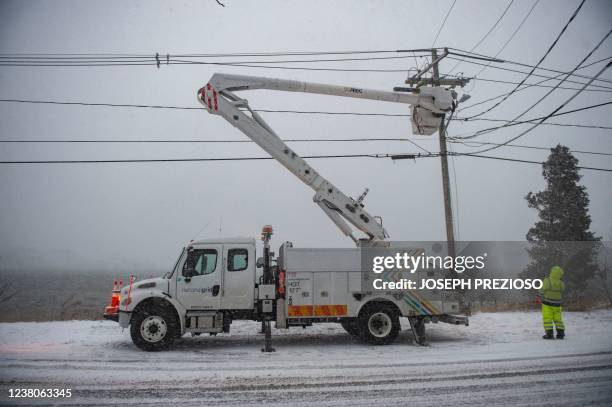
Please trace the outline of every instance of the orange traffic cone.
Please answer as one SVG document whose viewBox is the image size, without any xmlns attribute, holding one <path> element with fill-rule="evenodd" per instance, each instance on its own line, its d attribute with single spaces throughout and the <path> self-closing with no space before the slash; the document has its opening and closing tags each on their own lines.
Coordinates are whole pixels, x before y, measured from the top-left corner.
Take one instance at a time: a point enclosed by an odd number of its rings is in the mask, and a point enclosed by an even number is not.
<svg viewBox="0 0 612 407">
<path fill-rule="evenodd" d="M 105 314 L 118 314 L 119 310 L 120 302 L 120 293 L 122 281 L 114 280 L 110 305 L 105 308 Z"/>
</svg>

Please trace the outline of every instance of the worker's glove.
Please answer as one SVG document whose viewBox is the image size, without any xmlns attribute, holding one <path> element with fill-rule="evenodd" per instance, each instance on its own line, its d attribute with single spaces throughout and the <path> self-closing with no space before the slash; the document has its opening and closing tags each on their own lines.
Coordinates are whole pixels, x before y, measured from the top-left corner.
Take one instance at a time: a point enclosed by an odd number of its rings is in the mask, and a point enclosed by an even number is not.
<svg viewBox="0 0 612 407">
<path fill-rule="evenodd" d="M 541 305 L 542 304 L 541 299 L 540 297 L 536 297 L 535 303 L 538 305 Z"/>
</svg>

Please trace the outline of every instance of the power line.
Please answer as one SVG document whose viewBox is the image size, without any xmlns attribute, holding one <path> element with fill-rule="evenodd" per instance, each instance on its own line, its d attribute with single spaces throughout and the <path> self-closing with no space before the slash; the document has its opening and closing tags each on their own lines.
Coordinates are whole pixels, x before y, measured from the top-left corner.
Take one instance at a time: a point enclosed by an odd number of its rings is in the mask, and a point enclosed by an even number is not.
<svg viewBox="0 0 612 407">
<path fill-rule="evenodd" d="M 131 108 L 159 109 L 180 110 L 185 110 L 204 111 L 202 107 L 181 106 L 167 105 L 155 105 L 133 104 L 109 103 L 85 102 L 71 102 L 63 101 L 41 100 L 11 99 L 0 99 L 0 102 L 13 103 L 38 104 L 63 105 L 81 106 L 104 107 Z M 374 113 L 346 112 L 314 111 L 288 110 L 276 109 L 278 110 L 268 109 L 252 109 L 257 112 L 272 113 L 314 114 L 335 115 L 368 116 L 399 117 L 411 117 L 411 114 Z"/>
<path fill-rule="evenodd" d="M 560 105 L 548 115 L 540 119 L 540 121 L 524 131 L 517 135 L 509 139 L 503 143 L 499 146 L 495 146 L 484 149 L 476 152 L 476 153 L 480 153 L 490 151 L 496 149 L 513 141 L 521 137 L 530 132 L 537 127 L 546 120 L 554 115 L 560 110 L 568 104 L 576 97 L 582 92 L 580 90 L 576 92 L 569 98 Z M 612 61 L 611 61 L 603 68 L 602 68 L 590 82 L 584 85 L 583 89 L 586 87 L 612 65 Z"/>
<path fill-rule="evenodd" d="M 200 61 L 177 59 L 173 56 L 162 59 L 159 59 L 161 65 L 178 64 L 176 63 L 187 64 L 222 65 L 260 64 L 310 63 L 332 62 L 389 60 L 405 59 L 415 57 L 412 55 L 404 55 L 400 56 L 364 57 L 336 58 L 312 59 L 269 60 L 223 61 L 222 62 Z M 0 58 L 0 64 L 26 64 L 29 66 L 38 64 L 49 65 L 57 64 L 63 66 L 73 64 L 79 65 L 113 64 L 148 63 L 153 65 L 157 65 L 157 59 L 137 60 L 74 60 L 56 62 L 56 61 L 48 59 L 40 61 L 36 60 L 15 58 L 11 59 L 4 59 Z M 424 57 L 420 54 L 419 57 Z"/>
<path fill-rule="evenodd" d="M 182 162 L 211 162 L 234 161 L 249 161 L 274 160 L 274 157 L 229 157 L 211 158 L 158 159 L 112 159 L 106 160 L 30 160 L 0 161 L 0 164 L 94 164 L 117 163 L 159 163 Z M 386 153 L 381 153 L 379 154 L 351 154 L 329 155 L 321 155 L 301 156 L 305 159 L 333 159 L 356 158 L 369 158 L 380 159 L 389 158 L 393 160 L 397 160 L 440 157 L 440 153 L 423 154 L 419 153 L 394 154 Z M 453 153 L 452 156 L 464 156 L 507 161 L 523 163 L 538 164 L 542 165 L 542 162 L 502 157 L 478 155 L 474 153 Z M 612 172 L 612 169 L 580 166 L 576 168 L 597 171 Z"/>
<path fill-rule="evenodd" d="M 443 20 L 441 25 L 438 30 L 432 43 L 432 48 L 434 47 L 437 40 L 444 27 L 449 16 L 454 7 L 457 0 L 453 0 L 453 1 L 446 15 Z"/>
<path fill-rule="evenodd" d="M 473 157 L 486 159 L 508 161 L 510 162 L 525 163 L 542 165 L 544 162 L 510 158 L 511 157 L 504 157 L 492 156 L 480 155 L 473 153 L 458 153 L 456 152 L 451 154 L 454 156 L 467 157 Z M 396 160 L 400 160 L 409 159 L 414 160 L 418 158 L 426 158 L 439 157 L 442 153 L 434 153 L 430 155 L 397 154 L 390 154 L 388 158 L 390 158 L 395 161 Z M 578 166 L 577 169 L 582 169 L 596 171 L 608 172 L 612 172 L 612 169 L 602 168 L 583 166 Z M 449 152 L 447 155 L 451 155 Z"/>
<path fill-rule="evenodd" d="M 149 65 L 166 64 L 166 58 L 173 65 L 171 58 L 207 58 L 230 57 L 264 57 L 287 56 L 349 55 L 385 54 L 394 53 L 429 53 L 431 49 L 421 48 L 417 49 L 377 50 L 318 51 L 267 52 L 255 53 L 251 52 L 223 53 L 187 53 L 181 54 L 165 53 L 152 54 L 92 53 L 6 53 L 0 54 L 0 63 L 10 63 L 11 59 L 39 61 L 42 59 L 44 64 L 46 58 L 50 62 L 56 60 L 60 62 L 65 59 L 75 63 L 89 61 L 104 63 L 104 66 L 112 66 L 114 62 L 121 64 L 131 59 L 134 65 Z M 455 48 L 449 48 L 461 52 L 466 52 L 472 55 L 462 55 L 452 51 L 451 54 L 463 56 L 469 58 L 503 63 L 505 62 L 523 66 L 532 67 L 532 65 L 509 60 L 502 60 Z M 282 63 L 278 61 L 251 61 L 255 63 Z M 240 63 L 240 61 L 230 61 L 219 63 L 230 65 Z M 556 70 L 538 67 L 538 69 L 554 72 L 561 72 Z M 303 60 L 301 62 L 318 61 L 316 60 Z M 598 81 L 612 82 L 600 78 Z M 186 61 L 186 63 L 199 62 L 197 61 Z M 427 57 L 425 54 L 418 57 Z M 289 69 L 300 69 L 295 67 Z M 581 76 L 588 79 L 589 77 Z"/>
<path fill-rule="evenodd" d="M 505 127 L 509 127 L 512 125 L 518 125 L 530 123 L 535 123 L 542 120 L 542 119 L 570 114 L 592 109 L 605 106 L 612 104 L 612 101 L 605 102 L 596 104 L 570 110 L 563 112 L 556 112 L 553 114 L 549 115 L 522 121 L 515 122 Z M 470 139 L 476 137 L 485 132 L 502 128 L 503 126 L 498 126 L 480 130 L 470 134 L 469 136 L 456 136 L 450 138 L 452 139 Z M 546 124 L 542 122 L 543 123 L 538 123 L 539 125 Z"/>
<path fill-rule="evenodd" d="M 206 158 L 162 159 L 120 159 L 98 160 L 37 160 L 15 161 L 0 161 L 0 164 L 89 164 L 112 163 L 144 163 L 167 162 L 206 162 L 229 161 L 243 161 L 266 160 L 274 160 L 274 157 L 223 157 L 221 158 Z M 343 154 L 339 155 L 321 155 L 301 156 L 305 159 L 320 159 L 343 158 L 387 158 L 389 154 Z"/>
<path fill-rule="evenodd" d="M 540 0 L 536 0 L 528 12 L 508 39 L 494 56 L 496 59 L 500 55 L 509 44 L 514 38 L 524 24 L 532 13 L 535 8 L 538 4 Z M 474 77 L 474 78 L 478 77 L 488 66 L 484 66 Z M 490 65 L 491 63 L 487 64 Z"/>
<path fill-rule="evenodd" d="M 512 5 L 514 1 L 515 0 L 510 0 L 509 4 L 507 6 L 503 12 L 497 20 L 485 34 L 470 50 L 470 52 L 474 51 L 477 47 L 478 48 L 498 25 L 506 14 Z M 453 72 L 461 63 L 461 61 L 460 61 L 451 68 L 449 72 Z"/>
<path fill-rule="evenodd" d="M 61 67 L 67 67 L 71 66 L 78 67 L 139 66 L 157 66 L 158 68 L 162 65 L 210 65 L 238 67 L 296 70 L 333 71 L 348 72 L 404 72 L 406 69 L 364 69 L 330 68 L 295 67 L 285 66 L 272 66 L 275 64 L 298 63 L 343 62 L 405 59 L 417 57 L 414 50 L 403 50 L 395 52 L 412 52 L 412 55 L 356 58 L 310 59 L 277 60 L 229 61 L 222 62 L 182 60 L 168 54 L 165 58 L 133 60 L 83 60 L 79 59 L 63 60 L 57 61 L 53 59 L 44 59 L 40 60 L 26 59 L 4 59 L 0 58 L 0 66 L 18 67 L 22 66 Z M 424 57 L 420 54 L 418 57 Z"/>
<path fill-rule="evenodd" d="M 472 104 L 459 109 L 459 112 L 466 110 L 485 103 L 494 100 L 498 99 L 510 93 L 508 92 L 501 94 Z M 564 74 L 560 74 L 556 76 L 549 79 L 545 79 L 536 83 L 530 84 L 526 84 L 517 90 L 516 92 L 519 92 L 534 86 L 536 86 L 548 81 L 551 80 L 557 79 Z M 604 62 L 607 60 L 612 59 L 612 57 L 606 57 L 590 63 L 579 68 L 581 70 L 602 62 Z"/>
<path fill-rule="evenodd" d="M 136 140 L 130 139 L 103 140 L 63 139 L 49 140 L 41 139 L 32 139 L 28 140 L 0 140 L 0 143 L 93 143 L 106 143 L 110 144 L 115 143 L 213 143 L 253 143 L 252 140 L 219 139 L 211 140 L 183 140 L 161 139 L 163 140 L 147 139 Z M 387 142 L 391 141 L 396 142 L 413 142 L 413 140 L 406 138 L 316 138 L 314 139 L 283 139 L 282 142 L 379 142 L 383 141 Z M 432 138 L 424 139 L 423 137 L 422 141 L 433 140 Z"/>
<path fill-rule="evenodd" d="M 612 33 L 611 29 L 580 62 L 562 79 L 550 90 L 527 108 L 521 113 L 515 117 L 509 122 L 503 125 L 502 128 L 507 127 L 510 123 L 515 122 L 522 117 L 527 113 L 534 109 L 537 105 L 545 99 L 553 92 L 574 72 L 585 62 L 590 58 L 593 54 L 606 40 Z M 577 91 L 579 93 L 589 85 L 585 84 L 583 88 Z M 469 120 L 470 118 L 465 119 Z"/>
<path fill-rule="evenodd" d="M 29 140 L 0 140 L 0 143 L 48 143 L 52 144 L 73 143 L 94 144 L 103 143 L 107 144 L 120 143 L 188 143 L 253 143 L 252 140 L 219 139 L 213 140 L 156 140 L 152 139 L 140 140 L 121 139 L 115 140 L 93 140 L 71 139 L 49 140 L 38 139 L 38 140 L 31 139 Z M 412 144 L 413 140 L 405 138 L 318 138 L 314 139 L 283 139 L 282 142 L 339 142 L 343 143 L 348 142 L 408 142 Z M 497 145 L 501 146 L 501 143 L 478 141 L 466 141 L 449 139 L 449 143 L 461 144 L 471 148 L 487 145 Z M 550 150 L 552 147 L 546 147 L 510 144 L 504 146 L 528 149 L 543 150 Z M 573 153 L 595 155 L 612 156 L 612 153 L 578 150 L 569 150 Z M 423 137 L 422 141 L 434 141 L 433 138 L 424 139 Z M 428 153 L 432 152 L 422 149 Z M 417 145 L 418 148 L 423 148 Z"/>
<path fill-rule="evenodd" d="M 405 49 L 391 50 L 388 49 L 384 50 L 353 50 L 319 51 L 259 52 L 212 53 L 157 53 L 163 59 L 167 55 L 175 57 L 202 58 L 229 57 L 260 57 L 283 56 L 307 56 L 330 55 L 369 54 L 403 53 L 422 52 L 430 52 L 430 49 Z M 115 59 L 127 58 L 131 59 L 140 58 L 156 59 L 156 53 L 142 54 L 137 54 L 113 53 L 109 54 L 103 53 L 0 53 L 0 58 L 10 58 L 14 57 L 21 58 L 49 58 L 60 59 L 64 58 L 71 59 L 93 59 L 102 58 Z"/>
<path fill-rule="evenodd" d="M 484 36 L 474 45 L 470 51 L 471 52 L 478 48 L 498 25 L 507 13 L 514 1 L 515 0 L 511 0 L 506 8 L 494 24 Z"/>
<path fill-rule="evenodd" d="M 516 69 L 492 65 L 488 66 L 490 68 L 516 73 L 529 75 L 529 76 L 544 78 L 548 80 L 554 80 L 563 75 L 568 73 L 567 72 L 557 71 L 561 73 L 556 76 L 550 76 L 539 74 L 533 73 L 529 74 L 529 72 L 524 71 Z M 455 58 L 451 56 L 446 57 L 452 60 L 460 60 L 472 64 L 482 66 L 487 66 L 486 64 L 468 60 Z M 612 89 L 612 86 L 598 85 L 596 84 L 591 87 L 596 87 L 602 89 Z M 572 80 L 566 80 L 566 82 L 575 84 L 584 85 L 585 82 Z M 515 84 L 518 84 L 517 88 L 526 84 L 519 82 Z M 576 74 L 571 76 L 577 76 Z M 590 79 L 592 77 L 587 77 Z"/>
<path fill-rule="evenodd" d="M 322 68 L 286 66 L 258 65 L 230 63 L 209 63 L 184 61 L 186 62 L 172 62 L 168 65 L 192 65 L 199 64 L 214 65 L 236 67 L 257 68 L 264 69 L 291 70 L 314 71 L 345 72 L 359 72 L 382 73 L 405 73 L 406 69 L 361 69 L 339 68 Z M 158 64 L 154 63 L 134 63 L 124 64 L 120 63 L 114 64 L 8 64 L 0 62 L 0 67 L 4 66 L 9 67 L 109 67 L 114 66 L 118 67 L 125 66 L 154 66 Z"/>
<path fill-rule="evenodd" d="M 43 100 L 6 99 L 0 99 L 0 102 L 11 103 L 38 104 L 63 105 L 73 106 L 96 107 L 129 108 L 158 109 L 181 110 L 204 111 L 202 107 L 177 106 L 169 105 L 120 104 L 118 103 L 76 102 Z M 411 117 L 411 114 L 403 114 L 364 112 L 344 112 L 322 111 L 310 111 L 279 109 L 253 109 L 254 111 L 262 113 L 276 113 L 316 115 L 335 115 L 385 117 Z M 545 122 L 544 125 L 601 129 L 610 129 L 610 127 L 590 125 L 557 123 Z M 507 119 L 485 118 L 478 118 L 469 120 L 473 121 L 502 122 L 509 123 Z M 516 124 L 522 124 L 531 122 L 538 119 L 517 122 Z M 453 118 L 452 121 L 466 121 L 466 118 Z M 482 130 L 483 131 L 500 127 L 496 127 Z M 599 105 L 593 106 L 598 107 Z"/>
<path fill-rule="evenodd" d="M 550 68 L 546 68 L 539 66 L 516 61 L 507 59 L 501 59 L 493 57 L 478 53 L 473 53 L 466 51 L 454 48 L 447 48 L 450 50 L 456 50 L 460 52 L 468 53 L 467 55 L 458 53 L 457 52 L 449 51 L 449 55 L 453 55 L 458 56 L 465 58 L 477 60 L 482 60 L 489 61 L 497 63 L 506 63 L 529 68 L 534 68 L 534 67 L 538 70 L 547 71 L 552 73 L 556 73 L 565 74 L 566 72 L 559 70 Z M 574 76 L 586 79 L 592 79 L 592 76 L 576 74 L 572 75 Z M 612 83 L 610 79 L 599 78 L 595 81 L 599 82 Z M 463 62 L 469 62 L 468 60 Z"/>
<path fill-rule="evenodd" d="M 577 90 L 580 88 L 559 86 L 547 85 L 540 85 L 541 81 L 536 83 L 523 84 L 527 86 L 526 87 L 520 88 L 519 91 L 524 89 L 527 87 L 550 88 L 560 89 L 565 90 Z M 518 85 L 521 83 L 514 81 L 502 80 L 498 79 L 486 78 L 478 78 L 474 76 L 468 79 L 481 81 L 486 82 L 506 84 Z M 597 85 L 594 86 L 602 89 L 585 89 L 585 91 L 594 92 L 603 92 L 608 93 L 612 92 L 612 87 L 603 86 Z M 444 77 L 451 77 L 464 78 L 464 76 L 460 75 L 449 74 L 445 74 Z M 556 79 L 563 75 L 559 75 L 556 77 L 550 77 L 543 82 Z M 566 80 L 566 82 L 571 82 L 583 84 L 582 82 L 572 81 Z M 539 75 L 532 75 L 535 76 L 541 76 Z"/>
<path fill-rule="evenodd" d="M 480 158 L 505 161 L 521 163 L 526 163 L 542 165 L 545 163 L 543 162 L 535 161 L 519 159 L 504 157 L 491 156 L 481 155 L 474 153 L 455 153 L 456 156 L 463 156 Z M 582 166 L 578 166 L 575 168 L 587 170 L 608 172 L 612 172 L 612 169 Z"/>
<path fill-rule="evenodd" d="M 502 146 L 502 145 L 502 143 L 498 143 L 477 141 L 467 141 L 453 140 L 449 140 L 450 143 L 462 144 L 468 147 L 479 147 L 485 145 L 489 145 Z M 514 144 L 505 144 L 503 146 L 507 147 L 511 147 L 527 149 L 542 150 L 550 151 L 553 147 L 545 147 L 524 145 Z M 612 156 L 612 153 L 599 152 L 579 150 L 570 150 L 571 153 L 593 155 Z M 469 144 L 477 144 L 477 146 L 473 146 Z"/>
<path fill-rule="evenodd" d="M 545 122 L 541 124 L 544 125 L 563 127 L 572 127 L 594 129 L 600 129 L 611 130 L 612 126 L 585 125 L 583 124 L 569 123 Z M 503 119 L 483 118 L 477 118 L 468 121 L 472 122 L 476 121 L 497 122 L 501 122 L 515 124 L 520 124 L 535 123 L 537 119 L 535 120 L 511 121 Z M 478 130 L 479 134 L 485 133 L 488 129 Z M 499 126 L 489 129 L 496 129 L 501 128 L 504 126 Z M 454 119 L 457 120 L 465 120 L 464 118 Z"/>
</svg>

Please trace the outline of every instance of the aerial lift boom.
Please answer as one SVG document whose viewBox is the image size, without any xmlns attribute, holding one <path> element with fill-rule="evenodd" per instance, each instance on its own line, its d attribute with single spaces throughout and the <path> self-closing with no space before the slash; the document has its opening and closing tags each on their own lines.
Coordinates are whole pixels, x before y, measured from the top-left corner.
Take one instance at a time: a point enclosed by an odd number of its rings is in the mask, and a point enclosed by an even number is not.
<svg viewBox="0 0 612 407">
<path fill-rule="evenodd" d="M 322 176 L 281 140 L 259 114 L 250 108 L 246 100 L 238 97 L 234 92 L 246 90 L 264 89 L 280 91 L 300 92 L 384 101 L 411 105 L 413 132 L 423 135 L 431 135 L 438 129 L 440 122 L 452 108 L 454 103 L 453 92 L 442 87 L 422 87 L 411 93 L 392 92 L 288 80 L 215 73 L 207 85 L 198 91 L 197 98 L 211 113 L 219 115 L 241 131 L 301 180 L 316 192 L 313 199 L 345 235 L 349 237 L 358 245 L 375 245 L 385 241 L 388 235 L 382 224 L 382 218 L 370 215 L 364 208 L 363 201 L 368 189 L 357 200 L 347 196 L 334 185 Z M 355 237 L 349 223 L 366 235 L 367 239 L 359 239 Z"/>
</svg>

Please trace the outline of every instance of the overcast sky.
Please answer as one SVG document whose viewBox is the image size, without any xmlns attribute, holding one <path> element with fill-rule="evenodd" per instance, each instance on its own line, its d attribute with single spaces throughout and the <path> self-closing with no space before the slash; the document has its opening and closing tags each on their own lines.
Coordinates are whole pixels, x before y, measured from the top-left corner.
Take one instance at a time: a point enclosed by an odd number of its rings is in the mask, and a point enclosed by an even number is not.
<svg viewBox="0 0 612 407">
<path fill-rule="evenodd" d="M 183 243 L 195 237 L 257 236 L 263 224 L 275 226 L 274 247 L 289 239 L 297 246 L 352 246 L 312 201 L 313 192 L 274 161 L 200 163 L 0 165 L 0 269 L 160 270 L 169 267 Z M 213 0 L 183 1 L 0 1 L 0 53 L 119 53 L 140 54 L 404 49 L 430 47 L 452 1 L 223 1 L 223 8 Z M 0 98 L 164 105 L 198 106 L 194 93 L 217 71 L 390 90 L 403 84 L 408 73 L 301 71 L 202 65 L 173 65 L 160 67 L 0 67 Z M 244 135 L 223 120 L 204 111 L 65 106 L 0 103 L 0 135 L 3 140 L 34 139 L 246 139 Z M 347 194 L 356 197 L 367 187 L 366 210 L 381 217 L 394 240 L 437 240 L 445 238 L 439 158 L 395 162 L 387 159 L 311 160 L 312 166 Z M 540 166 L 457 156 L 450 165 L 459 240 L 523 240 L 537 214 L 526 206 L 525 194 L 544 188 Z M 0 160 L 117 159 L 262 156 L 266 155 L 253 144 L 0 144 Z M 302 115 L 270 113 L 263 116 L 282 138 L 404 137 L 416 141 L 426 150 L 437 151 L 438 138 L 412 135 L 409 118 Z M 530 17 L 499 57 L 534 65 L 553 42 L 579 1 L 540 0 Z M 612 3 L 606 0 L 589 0 L 542 66 L 564 71 L 572 69 L 612 27 Z M 498 19 L 510 1 L 457 1 L 435 45 L 471 50 Z M 324 96 L 257 91 L 245 94 L 253 108 L 394 113 L 407 113 L 408 106 Z M 515 143 L 546 147 L 561 143 L 575 150 L 612 152 L 611 131 L 542 125 Z M 591 199 L 592 230 L 609 240 L 612 227 L 612 172 L 581 171 Z M 292 143 L 299 154 L 392 153 L 418 152 L 418 148 L 406 141 L 363 143 Z M 496 55 L 534 3 L 530 0 L 515 1 L 502 20 L 475 52 Z M 549 90 L 535 87 L 519 93 L 483 117 L 511 119 Z M 612 126 L 612 110 L 609 106 L 551 119 L 550 122 Z M 341 68 L 412 69 L 416 61 L 411 59 L 290 65 Z M 475 80 L 464 89 L 472 96 L 466 105 L 509 91 L 513 85 Z M 524 117 L 537 117 L 549 113 L 572 94 L 572 90 L 558 90 Z M 548 151 L 502 148 L 489 154 L 535 161 L 545 161 Z M 608 92 L 584 92 L 565 108 L 571 109 L 611 100 Z M 610 156 L 576 154 L 583 166 L 612 168 Z M 479 76 L 483 78 L 518 82 L 523 74 L 488 68 Z M 471 123 L 453 122 L 448 131 L 451 136 L 491 126 L 478 121 Z M 526 127 L 514 126 L 481 138 L 485 141 L 503 142 Z M 612 40 L 607 40 L 588 62 L 611 56 Z M 475 75 L 482 67 L 464 62 L 456 71 Z M 581 71 L 583 75 L 596 74 L 602 64 Z M 441 71 L 447 73 L 456 61 L 443 61 Z M 465 112 L 477 114 L 485 104 Z M 612 80 L 612 71 L 600 77 Z"/>
</svg>

